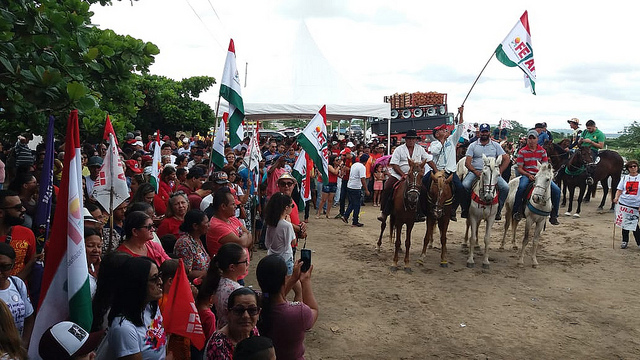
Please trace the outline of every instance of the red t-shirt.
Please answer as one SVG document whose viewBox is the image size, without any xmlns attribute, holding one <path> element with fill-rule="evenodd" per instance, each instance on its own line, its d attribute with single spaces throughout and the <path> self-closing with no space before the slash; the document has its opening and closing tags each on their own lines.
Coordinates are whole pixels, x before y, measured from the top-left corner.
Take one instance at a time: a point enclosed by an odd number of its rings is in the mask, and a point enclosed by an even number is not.
<svg viewBox="0 0 640 360">
<path fill-rule="evenodd" d="M 210 225 L 206 236 L 207 248 L 210 255 L 212 259 L 218 251 L 221 246 L 219 240 L 224 237 L 232 233 L 239 237 L 242 226 L 241 222 L 235 217 L 229 218 L 229 223 L 221 220 L 213 216 L 210 222 Z"/>
<path fill-rule="evenodd" d="M 9 274 L 15 277 L 36 254 L 35 236 L 31 229 L 20 225 L 12 226 L 10 233 L 11 235 L 11 240 L 10 245 L 14 250 L 16 254 L 15 265 Z M 6 242 L 7 235 L 0 237 L 0 242 Z"/>
<path fill-rule="evenodd" d="M 159 267 L 165 260 L 171 259 L 166 253 L 162 247 L 162 246 L 158 244 L 152 240 L 150 240 L 145 243 L 147 250 L 147 256 L 155 261 Z M 116 250 L 117 251 L 124 252 L 133 256 L 134 257 L 138 257 L 142 255 L 134 253 L 128 248 L 127 248 L 123 242 Z"/>
<path fill-rule="evenodd" d="M 179 228 L 183 221 L 172 217 L 169 218 L 166 218 L 161 221 L 159 226 L 156 232 L 159 238 L 165 235 L 170 234 L 175 235 L 178 239 L 180 231 Z"/>
</svg>

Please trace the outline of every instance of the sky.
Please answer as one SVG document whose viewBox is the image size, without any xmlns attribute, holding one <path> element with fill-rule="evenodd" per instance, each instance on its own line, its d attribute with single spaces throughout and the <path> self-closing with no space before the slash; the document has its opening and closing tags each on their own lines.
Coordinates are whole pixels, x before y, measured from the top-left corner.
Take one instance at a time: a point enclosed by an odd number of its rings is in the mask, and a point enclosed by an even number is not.
<svg viewBox="0 0 640 360">
<path fill-rule="evenodd" d="M 302 75 L 333 86 L 330 90 L 318 93 L 311 103 L 382 103 L 384 97 L 395 93 L 436 91 L 448 94 L 449 111 L 456 112 L 484 65 L 489 62 L 465 103 L 464 121 L 497 124 L 500 119 L 515 120 L 527 127 L 545 121 L 551 129 L 568 129 L 567 120 L 576 117 L 583 124 L 591 118 L 604 133 L 616 133 L 634 121 L 640 121 L 640 49 L 636 43 L 639 3 L 614 0 L 590 4 L 576 1 L 517 1 L 301 0 L 141 0 L 132 2 L 124 0 L 105 7 L 94 5 L 92 22 L 101 28 L 155 43 L 160 49 L 150 73 L 177 79 L 206 75 L 220 80 L 230 38 L 234 40 L 241 81 L 247 85 L 242 90 L 245 103 L 305 101 L 292 94 L 292 86 Z M 526 9 L 528 13 L 537 77 L 535 96 L 524 85 L 522 70 L 503 66 L 492 54 L 516 23 Z M 218 91 L 217 85 L 200 97 L 215 109 Z M 307 30 L 309 37 L 299 35 Z M 300 65 L 307 58 L 313 61 Z"/>
</svg>

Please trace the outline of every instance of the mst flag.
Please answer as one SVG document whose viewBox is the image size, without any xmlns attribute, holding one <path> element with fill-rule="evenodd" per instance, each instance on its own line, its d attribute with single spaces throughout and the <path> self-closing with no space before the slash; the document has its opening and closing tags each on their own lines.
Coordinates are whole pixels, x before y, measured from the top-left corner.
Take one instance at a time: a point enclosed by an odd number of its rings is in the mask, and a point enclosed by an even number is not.
<svg viewBox="0 0 640 360">
<path fill-rule="evenodd" d="M 206 341 L 202 326 L 194 299 L 190 284 L 185 271 L 183 260 L 180 259 L 177 271 L 170 288 L 166 302 L 165 311 L 163 315 L 165 331 L 170 334 L 179 335 L 190 339 L 193 346 L 200 350 L 204 347 Z"/>
<path fill-rule="evenodd" d="M 43 333 L 51 326 L 61 321 L 68 320 L 76 323 L 89 332 L 92 322 L 92 308 L 87 261 L 84 242 L 84 219 L 82 213 L 83 206 L 82 185 L 82 170 L 77 109 L 73 110 L 69 117 L 65 142 L 65 151 L 63 173 L 52 231 L 47 249 L 47 255 L 41 288 L 41 293 L 39 306 L 29 348 L 29 359 L 40 359 L 38 351 L 39 343 Z"/>
<path fill-rule="evenodd" d="M 327 143 L 326 114 L 326 105 L 324 105 L 298 136 L 298 142 L 306 152 L 310 158 L 316 165 L 322 176 L 324 185 L 328 184 L 328 157 L 329 153 Z"/>
<path fill-rule="evenodd" d="M 124 171 L 124 167 L 119 155 L 114 133 L 108 134 L 109 142 L 109 147 L 92 190 L 92 197 L 98 201 L 101 205 L 111 213 L 113 209 L 117 208 L 121 204 L 129 197 L 129 193 Z M 111 202 L 111 192 L 113 192 L 113 202 Z"/>
<path fill-rule="evenodd" d="M 304 208 L 305 202 L 311 199 L 311 171 L 313 168 L 313 164 L 305 150 L 302 150 L 299 155 L 294 165 L 293 169 L 292 174 L 297 180 L 300 185 L 300 198 L 302 204 L 297 204 L 300 209 Z"/>
<path fill-rule="evenodd" d="M 245 156 L 244 161 L 249 171 L 255 171 L 259 170 L 259 163 L 262 159 L 262 154 L 261 154 L 257 138 L 258 137 L 257 132 L 251 139 Z"/>
<path fill-rule="evenodd" d="M 114 129 L 111 122 L 108 114 L 107 113 L 106 122 L 106 123 L 103 136 L 103 140 L 105 140 L 109 141 L 109 134 L 113 134 L 113 135 L 115 139 L 115 144 L 118 145 L 117 137 L 116 137 Z"/>
<path fill-rule="evenodd" d="M 220 171 L 224 167 L 225 163 L 224 151 L 225 147 L 225 121 L 220 121 L 219 126 L 215 135 L 214 142 L 212 148 L 211 159 L 211 163 L 217 167 Z M 226 113 L 222 115 L 224 119 Z"/>
<path fill-rule="evenodd" d="M 530 85 L 532 93 L 535 95 L 535 87 L 536 75 L 533 51 L 531 43 L 531 38 L 527 11 L 525 11 L 519 20 L 501 44 L 496 48 L 495 53 L 498 60 L 505 65 L 511 67 L 518 67 L 524 72 L 525 78 L 525 83 Z"/>
<path fill-rule="evenodd" d="M 220 96 L 229 102 L 229 144 L 233 147 L 242 142 L 244 135 L 242 123 L 244 118 L 244 107 L 241 92 L 241 86 L 236 65 L 236 59 L 235 48 L 233 39 L 230 39 L 229 46 L 222 77 L 220 89 Z"/>
<path fill-rule="evenodd" d="M 157 194 L 159 190 L 160 174 L 162 167 L 161 156 L 160 133 L 161 131 L 157 130 L 155 144 L 154 143 L 153 161 L 151 167 L 151 175 L 150 182 L 154 187 Z"/>
</svg>

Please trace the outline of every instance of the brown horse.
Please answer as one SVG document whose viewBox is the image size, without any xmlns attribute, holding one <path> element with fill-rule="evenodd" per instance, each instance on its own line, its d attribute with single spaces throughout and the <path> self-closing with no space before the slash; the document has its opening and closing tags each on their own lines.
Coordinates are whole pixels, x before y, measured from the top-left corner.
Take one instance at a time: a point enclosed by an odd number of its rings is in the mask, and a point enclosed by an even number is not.
<svg viewBox="0 0 640 360">
<path fill-rule="evenodd" d="M 561 206 L 566 206 L 566 200 L 567 186 L 563 182 L 565 175 L 564 171 L 560 171 L 567 163 L 571 154 L 569 151 L 565 150 L 570 144 L 570 139 L 563 139 L 560 143 L 546 142 L 543 147 L 547 153 L 549 161 L 553 168 L 555 176 L 554 177 L 555 182 L 562 190 L 563 196 Z"/>
<path fill-rule="evenodd" d="M 611 177 L 611 205 L 610 210 L 614 210 L 615 205 L 613 202 L 618 184 L 620 180 L 624 164 L 624 160 L 622 158 L 617 152 L 610 150 L 603 150 L 598 153 L 598 159 L 592 159 L 591 151 L 586 147 L 580 147 L 585 161 L 590 162 L 596 161 L 595 169 L 592 176 L 594 181 L 594 184 L 590 186 L 586 194 L 584 201 L 589 202 L 590 198 L 595 197 L 596 185 L 599 181 L 602 186 L 603 196 L 600 205 L 598 206 L 598 210 L 602 210 L 606 201 L 607 194 L 609 190 L 608 178 Z"/>
<path fill-rule="evenodd" d="M 406 225 L 405 255 L 404 260 L 404 266 L 406 271 L 410 272 L 409 259 L 409 253 L 411 241 L 411 233 L 414 225 L 417 209 L 420 192 L 421 180 L 426 160 L 420 163 L 409 160 L 409 168 L 406 179 L 398 181 L 393 190 L 392 207 L 390 213 L 390 230 L 392 234 L 395 228 L 396 235 L 395 248 L 393 260 L 392 270 L 398 270 L 398 256 L 401 246 L 401 234 L 402 226 Z M 382 238 L 386 225 L 386 216 L 381 225 L 381 230 L 377 246 L 379 252 L 382 242 Z"/>
<path fill-rule="evenodd" d="M 446 240 L 446 233 L 449 225 L 453 198 L 452 193 L 451 182 L 453 178 L 453 173 L 446 177 L 445 172 L 441 170 L 431 174 L 431 183 L 429 189 L 422 187 L 420 198 L 420 205 L 423 211 L 427 216 L 427 223 L 422 252 L 418 263 L 423 265 L 427 249 L 433 242 L 433 235 L 436 221 L 440 232 L 441 250 L 441 258 L 440 267 L 448 267 Z"/>
<path fill-rule="evenodd" d="M 585 193 L 587 176 L 586 165 L 587 162 L 584 157 L 583 152 L 578 150 L 573 153 L 568 162 L 562 171 L 563 178 L 563 182 L 569 190 L 569 202 L 567 211 L 565 215 L 570 216 L 572 211 L 573 199 L 575 191 L 575 187 L 579 187 L 579 193 L 577 201 L 577 206 L 576 213 L 573 214 L 574 217 L 580 217 L 581 205 Z"/>
</svg>

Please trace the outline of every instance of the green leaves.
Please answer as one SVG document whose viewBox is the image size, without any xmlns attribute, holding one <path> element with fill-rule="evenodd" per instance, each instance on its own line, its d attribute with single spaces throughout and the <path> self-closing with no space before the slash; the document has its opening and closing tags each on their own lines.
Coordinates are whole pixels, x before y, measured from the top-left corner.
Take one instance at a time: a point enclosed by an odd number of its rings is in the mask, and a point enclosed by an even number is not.
<svg viewBox="0 0 640 360">
<path fill-rule="evenodd" d="M 75 101 L 73 100 L 78 100 L 86 94 L 86 89 L 83 84 L 81 84 L 77 82 L 72 82 L 67 84 L 67 93 L 69 97 L 70 100 Z"/>
</svg>

